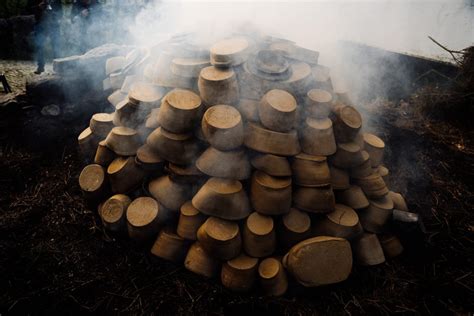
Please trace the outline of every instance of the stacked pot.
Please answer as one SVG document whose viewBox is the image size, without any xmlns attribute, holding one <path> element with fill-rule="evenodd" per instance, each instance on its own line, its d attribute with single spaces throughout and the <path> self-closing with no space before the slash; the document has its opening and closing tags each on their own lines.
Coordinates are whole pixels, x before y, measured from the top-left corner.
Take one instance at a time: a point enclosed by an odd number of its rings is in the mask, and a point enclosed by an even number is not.
<svg viewBox="0 0 474 316">
<path fill-rule="evenodd" d="M 357 110 L 332 90 L 327 69 L 317 64 L 318 54 L 280 39 L 237 36 L 225 39 L 207 48 L 191 43 L 184 35 L 149 49 L 145 59 L 134 55 L 144 55 L 142 50 L 122 57 L 120 65 L 113 61 L 108 62 L 109 78 L 116 90 L 108 98 L 115 112 L 94 114 L 90 125 L 78 138 L 81 152 L 93 162 L 80 173 L 79 182 L 88 203 L 96 205 L 105 228 L 115 234 L 127 235 L 138 243 L 151 244 L 151 253 L 161 258 L 185 265 L 187 269 L 208 278 L 218 277 L 224 286 L 235 291 L 247 291 L 258 285 L 266 295 L 281 295 L 286 292 L 289 280 L 295 280 L 304 286 L 317 286 L 344 281 L 351 272 L 353 260 L 366 266 L 385 262 L 385 256 L 397 256 L 403 249 L 399 240 L 390 231 L 393 210 L 408 212 L 403 196 L 387 188 L 388 170 L 382 165 L 384 144 L 376 135 L 362 132 L 362 119 Z"/>
</svg>

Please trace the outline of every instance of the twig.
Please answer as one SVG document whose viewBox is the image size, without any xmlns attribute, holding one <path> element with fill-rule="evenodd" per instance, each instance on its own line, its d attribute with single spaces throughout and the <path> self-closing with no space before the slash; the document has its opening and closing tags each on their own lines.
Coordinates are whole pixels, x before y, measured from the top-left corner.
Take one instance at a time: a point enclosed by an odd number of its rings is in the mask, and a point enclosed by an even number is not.
<svg viewBox="0 0 474 316">
<path fill-rule="evenodd" d="M 460 62 L 456 56 L 453 54 L 464 54 L 464 52 L 462 51 L 457 51 L 449 49 L 441 44 L 433 38 L 430 36 L 428 36 L 428 38 L 441 48 L 449 53 L 455 61 L 455 62 L 459 64 Z"/>
</svg>

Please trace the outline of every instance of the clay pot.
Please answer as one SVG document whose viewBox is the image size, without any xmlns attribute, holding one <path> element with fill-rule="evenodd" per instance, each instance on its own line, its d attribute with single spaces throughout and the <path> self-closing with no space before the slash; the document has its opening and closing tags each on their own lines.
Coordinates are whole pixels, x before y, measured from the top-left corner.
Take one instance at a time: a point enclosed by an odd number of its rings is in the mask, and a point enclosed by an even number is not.
<svg viewBox="0 0 474 316">
<path fill-rule="evenodd" d="M 191 198 L 193 193 L 192 186 L 187 184 L 181 183 L 174 181 L 168 176 L 163 176 L 158 178 L 151 181 L 148 186 L 149 191 L 152 196 L 160 203 L 166 208 L 177 213 L 182 205 Z"/>
<path fill-rule="evenodd" d="M 222 260 L 229 260 L 238 256 L 241 251 L 241 237 L 238 224 L 230 221 L 213 217 L 209 217 L 199 229 L 197 235 L 198 240 L 207 253 L 216 258 Z"/>
<path fill-rule="evenodd" d="M 174 89 L 167 94 L 163 99 L 157 119 L 159 125 L 166 129 L 166 130 L 176 134 L 192 131 L 195 124 L 199 119 L 201 100 L 199 96 L 192 91 L 180 89 Z"/>
<path fill-rule="evenodd" d="M 202 214 L 192 205 L 191 201 L 188 201 L 182 205 L 180 209 L 180 215 L 177 228 L 177 234 L 182 237 L 188 240 L 197 240 L 197 232 L 199 228 L 204 222 L 208 218 L 203 214 Z"/>
<path fill-rule="evenodd" d="M 100 215 L 103 224 L 106 229 L 112 232 L 119 233 L 126 232 L 127 228 L 126 213 L 127 209 L 131 202 L 131 199 L 127 195 L 121 194 L 116 194 L 108 199 L 101 205 L 100 210 Z"/>
<path fill-rule="evenodd" d="M 97 136 L 101 139 L 105 139 L 114 126 L 113 119 L 113 115 L 108 113 L 97 113 L 92 116 L 92 117 L 90 121 L 90 128 L 93 134 Z"/>
<path fill-rule="evenodd" d="M 94 163 L 98 164 L 104 167 L 108 166 L 116 157 L 116 154 L 106 146 L 106 144 L 105 140 L 103 140 L 98 144 L 96 153 L 94 159 Z"/>
<path fill-rule="evenodd" d="M 193 198 L 192 201 L 192 205 L 202 213 L 211 216 L 213 216 L 229 220 L 239 220 L 247 217 L 250 213 L 250 205 L 246 194 L 240 182 L 236 180 L 217 178 L 210 178 L 199 190 Z"/>
<path fill-rule="evenodd" d="M 217 275 L 219 271 L 219 262 L 207 253 L 199 242 L 195 242 L 190 247 L 184 261 L 184 265 L 186 269 L 204 277 L 211 278 Z"/>
<path fill-rule="evenodd" d="M 156 109 L 152 109 L 145 122 L 145 127 L 151 131 L 152 132 L 157 128 L 161 126 L 159 125 L 158 120 L 158 115 L 160 108 L 154 108 Z"/>
<path fill-rule="evenodd" d="M 274 227 L 273 219 L 269 216 L 262 215 L 258 213 L 254 212 L 247 218 L 243 227 L 242 238 L 244 251 L 249 255 L 253 257 L 260 258 L 269 256 L 276 250 L 276 235 Z"/>
<path fill-rule="evenodd" d="M 100 201 L 102 197 L 106 194 L 108 189 L 105 174 L 103 167 L 97 164 L 92 164 L 86 166 L 81 172 L 79 178 L 79 184 L 82 191 L 86 199 L 91 202 Z"/>
<path fill-rule="evenodd" d="M 203 152 L 196 162 L 196 165 L 199 170 L 205 174 L 214 177 L 242 180 L 249 178 L 251 171 L 251 167 L 246 154 L 243 149 L 228 151 L 221 151 L 212 147 L 210 147 Z"/>
<path fill-rule="evenodd" d="M 131 203 L 128 207 L 126 215 L 129 237 L 136 241 L 142 242 L 156 236 L 160 227 L 164 222 L 158 202 L 150 197 L 140 197 L 131 202 Z"/>
<path fill-rule="evenodd" d="M 305 108 L 306 112 L 310 117 L 318 119 L 323 119 L 328 117 L 331 112 L 332 106 L 332 97 L 331 93 L 325 90 L 319 89 L 312 89 L 307 92 L 305 100 Z"/>
<path fill-rule="evenodd" d="M 330 119 L 319 119 L 307 118 L 305 121 L 301 137 L 301 143 L 302 151 L 310 155 L 319 156 L 328 156 L 334 154 L 336 151 L 336 145 L 332 127 L 332 123 Z"/>
<path fill-rule="evenodd" d="M 296 120 L 296 111 L 297 103 L 294 97 L 289 93 L 283 90 L 274 89 L 266 93 L 261 100 L 259 104 L 258 111 L 260 120 L 263 126 L 271 130 L 284 133 L 289 132 L 294 128 Z"/>
<path fill-rule="evenodd" d="M 82 156 L 87 160 L 89 160 L 93 158 L 95 152 L 97 147 L 100 140 L 97 136 L 93 134 L 90 128 L 90 127 L 87 128 L 81 132 L 77 139 L 79 147 L 79 150 Z"/>
<path fill-rule="evenodd" d="M 291 178 L 287 177 L 283 178 L 277 178 L 260 171 L 255 171 L 252 177 L 251 184 L 250 200 L 251 200 L 253 208 L 258 212 L 265 215 L 279 215 L 288 213 L 290 211 L 291 203 L 291 196 L 292 192 L 291 183 L 292 183 Z"/>
<path fill-rule="evenodd" d="M 372 170 L 375 170 L 373 171 L 379 174 L 382 178 L 388 187 L 389 185 L 389 169 L 382 165 L 380 165 Z"/>
<path fill-rule="evenodd" d="M 331 184 L 334 190 L 345 190 L 349 188 L 350 187 L 349 174 L 345 170 L 330 166 Z"/>
<path fill-rule="evenodd" d="M 400 193 L 396 193 L 392 191 L 389 191 L 388 196 L 393 202 L 394 206 L 395 209 L 407 212 L 409 211 L 408 207 L 404 198 Z"/>
<path fill-rule="evenodd" d="M 315 223 L 315 225 L 313 228 L 313 234 L 319 236 L 330 236 L 344 238 L 349 240 L 353 239 L 362 234 L 363 230 L 358 217 L 357 213 L 351 208 L 347 206 L 340 204 L 336 204 L 333 212 L 329 213 L 322 219 Z"/>
<path fill-rule="evenodd" d="M 337 201 L 350 207 L 356 210 L 360 210 L 369 207 L 369 201 L 360 187 L 355 185 L 351 185 L 348 189 L 340 191 L 336 193 L 336 197 Z"/>
<path fill-rule="evenodd" d="M 291 275 L 301 284 L 306 287 L 314 287 L 337 283 L 346 280 L 350 273 L 352 268 L 352 255 L 351 246 L 346 239 L 336 237 L 320 236 L 308 239 L 301 242 L 294 246 L 283 259 L 283 264 Z"/>
<path fill-rule="evenodd" d="M 159 107 L 160 101 L 164 94 L 162 89 L 158 86 L 151 83 L 143 82 L 136 82 L 131 85 L 128 97 L 131 102 L 138 105 L 139 104 L 150 109 L 153 108 Z"/>
<path fill-rule="evenodd" d="M 301 62 L 295 62 L 290 65 L 290 77 L 285 80 L 272 82 L 270 89 L 281 89 L 286 90 L 296 97 L 303 97 L 310 88 L 312 84 L 312 80 L 311 67 L 307 63 Z"/>
<path fill-rule="evenodd" d="M 136 165 L 134 157 L 118 157 L 111 162 L 107 169 L 107 174 L 110 182 L 111 188 L 113 193 L 127 193 L 131 192 L 140 186 L 142 182 L 144 177 L 144 172 Z"/>
<path fill-rule="evenodd" d="M 116 89 L 112 94 L 107 97 L 108 102 L 115 108 L 119 103 L 127 99 L 127 97 L 128 93 L 123 93 L 120 89 Z"/>
<path fill-rule="evenodd" d="M 135 160 L 138 166 L 142 169 L 146 171 L 155 172 L 162 171 L 164 166 L 164 160 L 152 150 L 150 146 L 144 143 L 137 151 Z"/>
<path fill-rule="evenodd" d="M 250 257 L 244 254 L 241 254 L 235 258 L 228 261 L 223 264 L 221 272 L 221 281 L 224 286 L 229 289 L 233 291 L 239 292 L 243 292 L 251 290 L 255 282 L 257 275 L 258 259 Z"/>
<path fill-rule="evenodd" d="M 166 227 L 161 230 L 154 244 L 151 249 L 152 254 L 166 260 L 171 261 L 175 263 L 183 263 L 188 251 L 189 242 L 176 234 L 170 229 L 171 228 Z"/>
<path fill-rule="evenodd" d="M 334 125 L 334 130 L 336 138 L 338 142 L 352 142 L 355 138 L 362 126 L 362 118 L 360 114 L 354 107 L 350 106 L 344 106 L 336 109 L 336 117 Z"/>
<path fill-rule="evenodd" d="M 114 151 L 117 155 L 124 156 L 134 156 L 141 144 L 140 138 L 136 130 L 130 128 L 119 126 L 121 127 L 114 127 L 107 136 L 105 140 L 107 147 Z"/>
<path fill-rule="evenodd" d="M 250 161 L 252 166 L 256 169 L 275 177 L 291 177 L 292 173 L 290 165 L 286 157 L 278 156 L 270 154 L 256 154 Z"/>
<path fill-rule="evenodd" d="M 291 208 L 290 213 L 283 215 L 279 227 L 277 237 L 278 235 L 278 244 L 284 249 L 288 249 L 299 242 L 309 237 L 311 233 L 311 220 L 307 213 L 299 210 L 295 208 Z"/>
<path fill-rule="evenodd" d="M 127 97 L 131 89 L 133 84 L 139 80 L 139 75 L 130 75 L 126 76 L 120 89 L 121 94 L 125 94 L 125 97 Z"/>
<path fill-rule="evenodd" d="M 371 266 L 380 264 L 385 262 L 385 258 L 383 250 L 377 237 L 377 235 L 369 233 L 365 233 L 353 243 L 353 250 L 357 263 L 361 265 L 367 266 Z"/>
<path fill-rule="evenodd" d="M 376 167 L 380 165 L 383 159 L 383 155 L 385 146 L 384 142 L 378 137 L 372 134 L 368 133 L 364 133 L 363 136 L 365 144 L 364 147 L 365 149 L 369 154 L 372 167 Z"/>
<path fill-rule="evenodd" d="M 113 119 L 113 123 L 117 126 L 122 126 L 134 129 L 138 128 L 142 123 L 143 118 L 149 114 L 149 110 L 129 101 L 130 100 L 126 99 L 121 102 L 117 104 Z"/>
<path fill-rule="evenodd" d="M 210 56 L 211 64 L 216 67 L 223 68 L 235 67 L 243 63 L 247 59 L 250 52 L 251 45 L 246 37 L 240 36 L 222 40 L 214 44 L 210 49 Z"/>
<path fill-rule="evenodd" d="M 282 296 L 287 290 L 288 286 L 288 282 L 287 278 L 286 273 L 280 261 L 275 258 L 267 258 L 261 262 L 258 269 L 260 284 L 262 288 L 265 295 L 272 296 Z"/>
<path fill-rule="evenodd" d="M 239 103 L 237 107 L 242 116 L 246 121 L 255 122 L 259 122 L 259 116 L 258 111 L 259 101 L 250 99 L 240 99 Z"/>
<path fill-rule="evenodd" d="M 182 183 L 194 185 L 202 185 L 200 183 L 203 179 L 205 175 L 193 164 L 189 165 L 177 165 L 172 163 L 168 163 L 168 165 L 166 169 L 172 181 L 179 182 L 177 183 Z"/>
<path fill-rule="evenodd" d="M 370 176 L 373 172 L 371 165 L 370 158 L 369 160 L 369 155 L 366 150 L 362 150 L 361 153 L 362 158 L 362 163 L 358 165 L 351 168 L 350 169 L 350 176 L 353 178 L 357 179 L 366 177 Z"/>
<path fill-rule="evenodd" d="M 330 185 L 326 187 L 298 187 L 295 191 L 293 198 L 293 202 L 296 207 L 302 210 L 312 213 L 328 213 L 334 211 L 335 207 L 335 199 L 333 191 Z"/>
<path fill-rule="evenodd" d="M 124 81 L 125 77 L 123 73 L 119 72 L 118 73 L 114 73 L 110 74 L 109 78 L 104 80 L 103 83 L 104 92 L 105 90 L 114 89 L 120 89 Z"/>
<path fill-rule="evenodd" d="M 196 140 L 190 133 L 184 134 L 178 134 L 172 133 L 160 127 L 159 127 L 149 135 L 146 142 L 159 156 L 168 161 L 180 165 L 189 165 L 196 159 L 199 154 L 199 146 Z"/>
<path fill-rule="evenodd" d="M 202 120 L 202 131 L 207 141 L 214 147 L 220 150 L 225 151 L 235 149 L 242 145 L 244 137 L 244 132 L 243 125 L 240 113 L 232 106 L 224 105 L 216 105 L 209 108 L 205 113 Z"/>
<path fill-rule="evenodd" d="M 105 70 L 106 68 L 106 76 L 107 76 L 120 70 L 125 66 L 126 60 L 124 56 L 113 56 L 115 57 L 108 58 L 106 61 Z"/>
<path fill-rule="evenodd" d="M 393 209 L 394 205 L 392 201 L 388 196 L 384 196 L 383 198 L 375 200 L 370 200 L 370 205 L 366 209 L 359 211 L 359 215 L 362 226 L 367 231 L 375 233 L 380 233 L 384 231 L 388 222 L 392 217 Z"/>
<path fill-rule="evenodd" d="M 283 133 L 269 130 L 264 128 L 260 125 L 253 123 L 248 123 L 245 133 L 244 143 L 247 147 L 259 152 L 283 156 L 293 156 L 298 154 L 301 150 L 298 139 L 297 131 L 293 130 L 288 133 Z"/>
<path fill-rule="evenodd" d="M 398 256 L 402 253 L 404 249 L 403 246 L 398 238 L 394 235 L 389 234 L 379 235 L 379 240 L 383 250 L 385 257 L 392 258 Z"/>
<path fill-rule="evenodd" d="M 176 75 L 188 78 L 198 78 L 201 70 L 206 67 L 210 65 L 208 59 L 190 58 L 175 58 L 172 59 L 170 68 L 172 73 Z"/>
<path fill-rule="evenodd" d="M 384 181 L 378 173 L 374 173 L 369 176 L 357 179 L 357 183 L 362 189 L 368 198 L 376 199 L 384 197 L 389 191 Z"/>
<path fill-rule="evenodd" d="M 337 143 L 337 150 L 335 154 L 332 158 L 332 162 L 336 167 L 343 168 L 350 168 L 361 165 L 365 161 L 360 148 L 354 141 L 349 143 Z"/>
<path fill-rule="evenodd" d="M 314 84 L 316 88 L 331 91 L 333 90 L 333 87 L 330 75 L 330 68 L 327 67 L 322 65 L 316 65 L 312 67 L 312 75 L 314 79 Z"/>
<path fill-rule="evenodd" d="M 325 156 L 313 156 L 301 153 L 294 157 L 293 162 L 291 166 L 293 175 L 293 179 L 294 183 L 300 186 L 311 187 L 317 187 L 330 185 L 331 181 L 330 171 Z"/>
<path fill-rule="evenodd" d="M 238 103 L 239 97 L 239 88 L 236 76 L 233 70 L 229 69 L 221 69 L 211 66 L 202 69 L 199 76 L 198 85 L 200 96 L 207 106 L 211 106 L 220 104 L 235 105 Z"/>
</svg>

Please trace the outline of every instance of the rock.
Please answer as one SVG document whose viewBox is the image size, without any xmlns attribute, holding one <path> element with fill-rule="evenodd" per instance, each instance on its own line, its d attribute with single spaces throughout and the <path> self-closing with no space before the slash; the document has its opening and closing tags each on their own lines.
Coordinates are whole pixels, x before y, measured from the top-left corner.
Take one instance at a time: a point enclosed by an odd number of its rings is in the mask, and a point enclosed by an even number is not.
<svg viewBox="0 0 474 316">
<path fill-rule="evenodd" d="M 44 106 L 41 110 L 41 114 L 44 116 L 48 116 L 55 117 L 59 116 L 61 114 L 61 110 L 58 105 L 52 104 L 50 105 Z"/>
</svg>

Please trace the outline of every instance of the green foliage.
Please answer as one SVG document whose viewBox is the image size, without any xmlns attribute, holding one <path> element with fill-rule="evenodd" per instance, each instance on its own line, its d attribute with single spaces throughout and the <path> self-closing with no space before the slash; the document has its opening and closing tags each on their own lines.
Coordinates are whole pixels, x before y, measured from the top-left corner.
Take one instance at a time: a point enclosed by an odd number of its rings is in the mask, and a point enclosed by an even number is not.
<svg viewBox="0 0 474 316">
<path fill-rule="evenodd" d="M 0 3 L 0 18 L 6 18 L 20 14 L 26 9 L 27 4 L 28 0 L 1 0 Z"/>
</svg>

